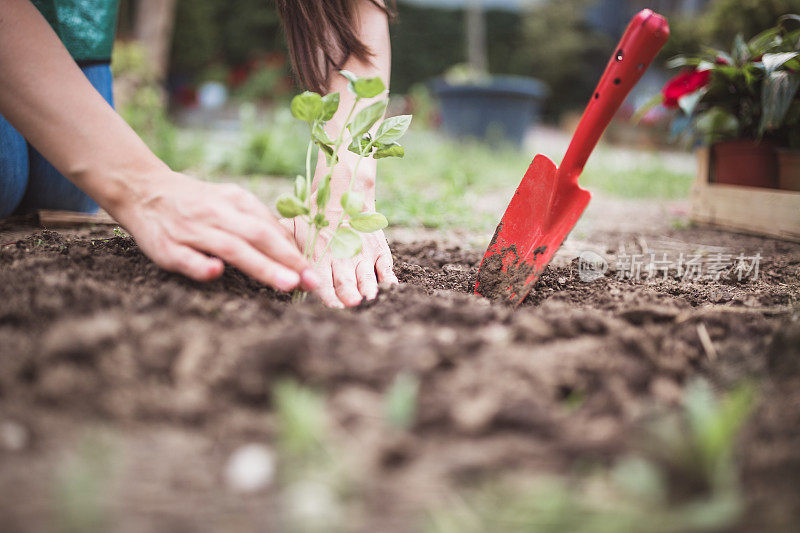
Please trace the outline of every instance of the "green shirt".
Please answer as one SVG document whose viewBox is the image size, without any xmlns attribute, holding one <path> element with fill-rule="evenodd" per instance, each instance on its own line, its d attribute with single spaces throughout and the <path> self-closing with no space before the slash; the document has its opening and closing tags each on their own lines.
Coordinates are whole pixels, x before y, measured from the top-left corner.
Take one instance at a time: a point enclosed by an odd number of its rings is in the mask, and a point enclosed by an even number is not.
<svg viewBox="0 0 800 533">
<path fill-rule="evenodd" d="M 105 61 L 110 60 L 114 38 L 119 0 L 31 0 L 34 4 L 51 25 L 74 59 L 79 62 Z"/>
</svg>

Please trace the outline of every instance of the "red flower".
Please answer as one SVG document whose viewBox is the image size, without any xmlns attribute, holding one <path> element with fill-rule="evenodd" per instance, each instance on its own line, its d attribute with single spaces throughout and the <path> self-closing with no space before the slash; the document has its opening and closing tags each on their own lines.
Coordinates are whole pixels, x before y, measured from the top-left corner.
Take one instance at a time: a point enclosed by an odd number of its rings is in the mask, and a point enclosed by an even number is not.
<svg viewBox="0 0 800 533">
<path fill-rule="evenodd" d="M 662 90 L 663 100 L 663 105 L 668 108 L 675 108 L 679 107 L 678 101 L 681 97 L 694 92 L 708 84 L 711 74 L 709 70 L 698 71 L 695 69 L 690 69 L 682 72 L 673 78 L 666 84 Z"/>
</svg>

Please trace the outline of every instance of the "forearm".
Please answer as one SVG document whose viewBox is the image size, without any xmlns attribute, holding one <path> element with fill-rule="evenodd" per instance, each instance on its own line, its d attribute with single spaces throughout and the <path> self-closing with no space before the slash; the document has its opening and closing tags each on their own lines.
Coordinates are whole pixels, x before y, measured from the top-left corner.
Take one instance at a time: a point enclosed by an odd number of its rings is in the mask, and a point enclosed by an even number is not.
<svg viewBox="0 0 800 533">
<path fill-rule="evenodd" d="M 0 5 L 0 113 L 55 167 L 66 177 L 91 196 L 104 208 L 112 210 L 135 193 L 131 185 L 168 170 L 90 84 L 44 19 L 28 0 L 1 0 Z"/>
<path fill-rule="evenodd" d="M 359 35 L 361 39 L 374 53 L 371 62 L 364 62 L 352 57 L 345 63 L 343 68 L 352 72 L 360 77 L 381 77 L 388 89 L 390 78 L 391 53 L 387 15 L 369 1 L 362 0 L 358 6 Z M 374 203 L 374 182 L 377 162 L 373 159 L 364 159 L 358 167 L 358 176 L 353 176 L 358 156 L 347 150 L 349 139 L 339 151 L 340 161 L 338 165 L 343 171 L 334 173 L 332 180 L 332 193 L 341 192 L 347 189 L 348 183 L 352 176 L 354 188 L 364 192 L 369 203 Z M 340 92 L 340 103 L 338 111 L 328 123 L 328 134 L 335 137 L 344 125 L 355 100 L 355 96 L 347 88 L 347 79 L 335 73 L 331 77 L 326 93 Z M 383 97 L 382 95 L 372 99 L 361 100 L 356 111 Z M 324 153 L 319 155 L 318 169 L 327 169 Z"/>
</svg>

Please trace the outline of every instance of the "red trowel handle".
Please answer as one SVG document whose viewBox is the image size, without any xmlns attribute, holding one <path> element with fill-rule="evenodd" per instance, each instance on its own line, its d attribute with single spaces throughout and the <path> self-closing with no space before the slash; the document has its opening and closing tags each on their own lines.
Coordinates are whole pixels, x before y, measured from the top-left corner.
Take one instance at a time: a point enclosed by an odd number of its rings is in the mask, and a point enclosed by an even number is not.
<svg viewBox="0 0 800 533">
<path fill-rule="evenodd" d="M 594 93 L 580 121 L 558 172 L 563 176 L 570 176 L 576 180 L 602 134 L 630 91 L 640 79 L 649 65 L 668 39 L 669 31 L 666 19 L 648 9 L 644 9 L 634 16 L 616 48 Z"/>
</svg>

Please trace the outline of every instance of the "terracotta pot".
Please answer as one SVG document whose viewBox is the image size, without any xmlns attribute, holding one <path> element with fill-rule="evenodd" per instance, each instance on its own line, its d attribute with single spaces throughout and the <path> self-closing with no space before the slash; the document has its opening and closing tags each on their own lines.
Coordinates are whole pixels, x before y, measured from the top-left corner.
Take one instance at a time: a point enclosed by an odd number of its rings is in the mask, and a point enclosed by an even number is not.
<svg viewBox="0 0 800 533">
<path fill-rule="evenodd" d="M 777 149 L 778 158 L 779 174 L 778 173 L 779 188 L 785 190 L 800 191 L 800 150 Z"/>
<path fill-rule="evenodd" d="M 758 187 L 778 188 L 778 169 L 777 158 L 774 147 L 767 143 L 759 143 L 749 140 L 734 140 L 716 143 L 712 146 L 711 175 L 714 183 Z"/>
</svg>

